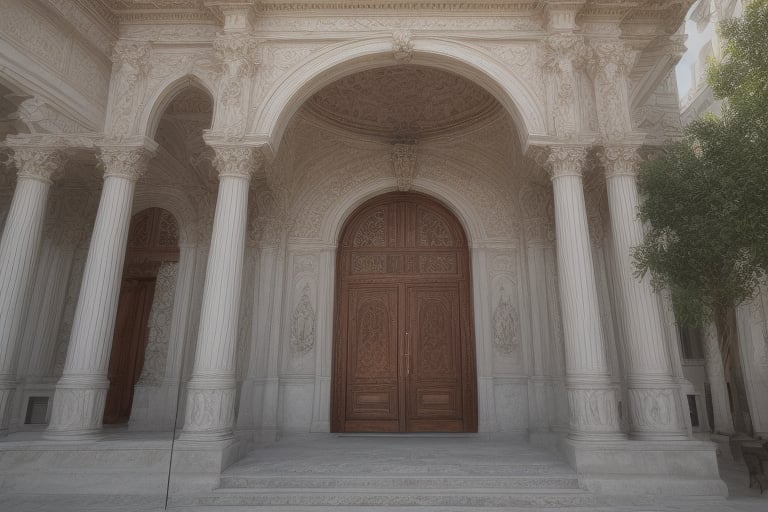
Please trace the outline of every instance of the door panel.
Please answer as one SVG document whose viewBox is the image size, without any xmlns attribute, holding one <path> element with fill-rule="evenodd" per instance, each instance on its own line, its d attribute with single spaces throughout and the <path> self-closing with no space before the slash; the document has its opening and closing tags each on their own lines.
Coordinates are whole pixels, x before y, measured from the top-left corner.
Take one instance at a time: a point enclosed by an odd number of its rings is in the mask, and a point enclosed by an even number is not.
<svg viewBox="0 0 768 512">
<path fill-rule="evenodd" d="M 409 286 L 407 290 L 408 340 L 406 345 L 411 362 L 406 393 L 408 398 L 407 421 L 409 431 L 459 431 L 463 428 L 462 412 L 461 339 L 459 305 L 459 290 L 457 284 L 441 285 Z"/>
<path fill-rule="evenodd" d="M 349 290 L 347 318 L 347 339 L 355 342 L 348 344 L 346 420 L 366 431 L 399 431 L 398 332 L 398 287 L 363 286 L 355 286 Z"/>
<path fill-rule="evenodd" d="M 477 420 L 474 348 L 469 290 L 469 258 L 466 238 L 456 218 L 444 207 L 426 196 L 410 193 L 393 193 L 376 198 L 360 208 L 353 214 L 342 232 L 337 260 L 336 317 L 333 355 L 332 430 L 341 432 L 476 431 Z"/>
</svg>

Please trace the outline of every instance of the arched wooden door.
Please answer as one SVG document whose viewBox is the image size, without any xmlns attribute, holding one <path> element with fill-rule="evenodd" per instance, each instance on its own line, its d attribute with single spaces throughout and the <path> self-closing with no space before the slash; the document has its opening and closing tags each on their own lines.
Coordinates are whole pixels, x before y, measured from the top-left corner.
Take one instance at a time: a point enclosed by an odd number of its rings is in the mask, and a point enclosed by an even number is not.
<svg viewBox="0 0 768 512">
<path fill-rule="evenodd" d="M 332 430 L 336 432 L 475 432 L 477 428 L 475 353 L 471 315 L 469 257 L 466 237 L 454 214 L 427 196 L 411 193 L 391 193 L 376 198 L 363 205 L 351 216 L 342 233 L 338 255 L 333 358 Z"/>
</svg>

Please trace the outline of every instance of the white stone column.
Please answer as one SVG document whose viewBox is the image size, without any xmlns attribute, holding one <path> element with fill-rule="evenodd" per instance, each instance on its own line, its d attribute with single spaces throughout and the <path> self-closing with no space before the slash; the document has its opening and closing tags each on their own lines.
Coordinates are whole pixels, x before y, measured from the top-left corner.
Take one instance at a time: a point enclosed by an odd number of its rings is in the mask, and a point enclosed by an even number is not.
<svg viewBox="0 0 768 512">
<path fill-rule="evenodd" d="M 578 440 L 598 440 L 623 439 L 619 423 L 616 390 L 611 383 L 605 344 L 598 308 L 598 298 L 591 251 L 582 179 L 583 168 L 586 157 L 586 149 L 583 145 L 551 146 L 548 162 L 554 190 L 557 253 L 561 304 L 565 342 L 567 389 L 570 413 L 570 438 Z"/>
<path fill-rule="evenodd" d="M 637 146 L 625 145 L 609 145 L 604 148 L 602 158 L 605 168 L 613 241 L 614 256 L 617 272 L 617 279 L 621 293 L 621 304 L 625 329 L 627 373 L 631 432 L 633 438 L 651 440 L 685 439 L 687 435 L 681 412 L 682 406 L 679 388 L 674 378 L 669 354 L 665 342 L 658 298 L 652 287 L 648 276 L 642 279 L 635 278 L 632 254 L 632 249 L 643 242 L 643 228 L 638 218 L 638 197 L 635 172 L 638 163 Z"/>
<path fill-rule="evenodd" d="M 88 437 L 100 432 L 108 386 L 107 373 L 110 356 L 135 185 L 137 180 L 146 170 L 151 153 L 145 146 L 102 146 L 100 156 L 105 168 L 104 182 L 79 296 L 66 360 L 62 376 L 56 386 L 51 419 L 46 435 L 49 439 L 68 439 Z"/>
<path fill-rule="evenodd" d="M 63 161 L 59 150 L 47 148 L 21 147 L 14 150 L 14 159 L 17 169 L 17 184 L 0 243 L 0 435 L 7 432 L 13 393 L 16 386 L 16 374 L 22 326 L 33 273 L 37 262 L 48 196 L 53 176 L 63 168 Z"/>
<path fill-rule="evenodd" d="M 705 369 L 710 388 L 713 410 L 714 421 L 713 430 L 715 434 L 733 435 L 735 431 L 724 373 L 724 366 L 718 338 L 714 323 L 710 322 L 703 331 L 702 344 L 705 362 Z"/>
<path fill-rule="evenodd" d="M 248 193 L 251 176 L 260 164 L 254 148 L 218 146 L 214 148 L 216 152 L 215 164 L 219 172 L 219 187 L 203 297 L 197 347 L 192 377 L 187 386 L 187 400 L 182 440 L 215 441 L 232 438 L 236 393 L 235 364 L 247 218 Z"/>
</svg>

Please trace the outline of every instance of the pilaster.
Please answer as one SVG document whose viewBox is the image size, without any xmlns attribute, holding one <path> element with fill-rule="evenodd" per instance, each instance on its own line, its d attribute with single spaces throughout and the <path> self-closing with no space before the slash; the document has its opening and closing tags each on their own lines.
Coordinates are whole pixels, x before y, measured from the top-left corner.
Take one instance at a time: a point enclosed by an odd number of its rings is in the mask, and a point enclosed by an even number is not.
<svg viewBox="0 0 768 512">
<path fill-rule="evenodd" d="M 100 145 L 100 158 L 104 168 L 104 182 L 79 296 L 66 360 L 62 376 L 56 386 L 51 418 L 46 437 L 53 439 L 67 439 L 89 437 L 100 431 L 108 387 L 107 372 L 116 315 L 134 191 L 136 182 L 146 171 L 149 160 L 156 146 L 155 142 L 140 140 L 139 144 L 128 146 Z"/>
<path fill-rule="evenodd" d="M 570 414 L 570 438 L 584 440 L 621 439 L 616 391 L 611 384 L 604 337 L 600 322 L 597 291 L 588 228 L 582 178 L 583 168 L 587 154 L 587 147 L 580 145 L 549 146 L 547 163 L 554 191 L 558 270 L 565 342 L 567 386 Z"/>
<path fill-rule="evenodd" d="M 65 160 L 59 147 L 19 146 L 14 148 L 13 158 L 17 169 L 17 184 L 0 243 L 0 435 L 7 432 L 13 393 L 16 387 L 16 373 L 23 325 L 34 272 L 37 262 L 42 236 L 43 225 L 50 187 L 54 178 L 63 171 Z"/>
<path fill-rule="evenodd" d="M 653 290 L 648 276 L 642 279 L 635 278 L 632 257 L 632 248 L 641 244 L 643 239 L 643 228 L 637 217 L 638 199 L 635 172 L 639 159 L 637 152 L 639 146 L 625 145 L 606 145 L 601 158 L 605 167 L 613 238 L 613 246 L 625 328 L 627 369 L 627 378 L 632 438 L 653 440 L 680 439 L 687 437 L 682 417 L 682 404 L 678 386 L 673 377 L 671 362 L 666 346 L 658 299 Z"/>
<path fill-rule="evenodd" d="M 217 441 L 229 439 L 233 434 L 236 395 L 235 364 L 246 232 L 248 193 L 251 176 L 261 165 L 261 155 L 253 147 L 214 145 L 216 156 L 214 163 L 219 172 L 220 180 L 202 304 L 197 348 L 192 378 L 187 386 L 187 401 L 182 439 L 189 441 Z"/>
</svg>

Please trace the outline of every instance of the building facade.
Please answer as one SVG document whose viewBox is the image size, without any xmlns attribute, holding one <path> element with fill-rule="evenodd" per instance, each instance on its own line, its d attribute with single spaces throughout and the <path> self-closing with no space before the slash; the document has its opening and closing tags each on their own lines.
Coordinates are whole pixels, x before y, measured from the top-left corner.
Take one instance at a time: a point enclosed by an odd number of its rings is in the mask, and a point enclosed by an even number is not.
<svg viewBox="0 0 768 512">
<path fill-rule="evenodd" d="M 208 479 L 249 450 L 286 433 L 380 431 L 479 432 L 560 449 L 587 485 L 605 492 L 653 492 L 722 495 L 713 445 L 693 439 L 676 328 L 668 305 L 645 280 L 636 280 L 630 252 L 643 236 L 636 214 L 635 167 L 681 128 L 674 68 L 684 48 L 680 27 L 691 1 L 362 2 L 190 0 L 0 1 L 0 77 L 5 155 L 0 203 L 4 219 L 0 258 L 0 427 L 20 453 L 37 453 L 104 436 L 104 422 L 119 424 L 127 434 L 179 430 L 179 463 L 204 460 Z M 618 487 L 606 475 L 633 475 Z M 14 441 L 37 430 L 40 440 Z M 198 477 L 189 488 L 212 482 Z"/>
</svg>

